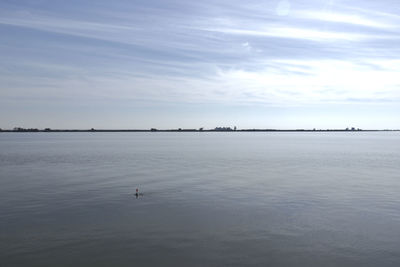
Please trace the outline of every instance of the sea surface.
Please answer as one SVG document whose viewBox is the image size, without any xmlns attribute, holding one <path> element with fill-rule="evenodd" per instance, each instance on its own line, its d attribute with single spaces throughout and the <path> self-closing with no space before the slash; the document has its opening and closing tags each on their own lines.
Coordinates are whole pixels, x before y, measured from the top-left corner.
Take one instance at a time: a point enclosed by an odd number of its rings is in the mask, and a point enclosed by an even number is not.
<svg viewBox="0 0 400 267">
<path fill-rule="evenodd" d="M 400 266 L 400 132 L 244 133 L 240 132 L 190 133 L 155 133 L 0 133 L 0 266 L 271 266 Z M 142 195 L 135 196 L 136 187 Z"/>
</svg>

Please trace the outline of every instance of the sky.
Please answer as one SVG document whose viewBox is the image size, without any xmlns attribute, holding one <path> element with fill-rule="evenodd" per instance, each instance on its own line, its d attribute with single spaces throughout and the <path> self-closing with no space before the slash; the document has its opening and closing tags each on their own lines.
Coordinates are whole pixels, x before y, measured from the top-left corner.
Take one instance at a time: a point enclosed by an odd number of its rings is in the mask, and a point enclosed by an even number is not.
<svg viewBox="0 0 400 267">
<path fill-rule="evenodd" d="M 0 129 L 10 129 L 15 127 L 101 129 L 192 128 L 226 126 L 244 128 L 317 129 L 354 127 L 365 129 L 400 129 L 400 1 L 396 0 L 271 0 L 267 1 L 209 0 L 196 1 L 178 0 L 68 0 L 1 0 L 0 6 Z"/>
</svg>

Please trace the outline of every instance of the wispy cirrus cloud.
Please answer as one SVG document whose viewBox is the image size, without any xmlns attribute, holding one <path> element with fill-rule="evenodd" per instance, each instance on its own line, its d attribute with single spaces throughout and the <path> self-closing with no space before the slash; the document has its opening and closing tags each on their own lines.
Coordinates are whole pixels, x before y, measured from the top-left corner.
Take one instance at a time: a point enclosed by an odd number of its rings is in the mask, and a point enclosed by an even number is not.
<svg viewBox="0 0 400 267">
<path fill-rule="evenodd" d="M 376 38 L 376 36 L 365 35 L 356 33 L 346 33 L 342 32 L 326 31 L 292 27 L 288 27 L 272 26 L 271 28 L 259 29 L 260 30 L 237 29 L 229 29 L 217 28 L 205 29 L 205 30 L 227 34 L 241 35 L 246 36 L 265 37 L 278 38 L 297 39 L 301 39 L 315 41 L 330 41 L 334 40 L 341 41 L 356 41 L 369 38 Z"/>
<path fill-rule="evenodd" d="M 355 15 L 343 13 L 330 12 L 324 11 L 300 11 L 296 12 L 295 16 L 299 18 L 306 19 L 336 23 L 341 24 L 347 24 L 356 25 L 374 28 L 383 29 L 391 29 L 398 28 L 398 26 L 391 23 L 390 22 L 386 23 L 384 19 L 380 16 L 376 19 L 369 19 L 364 17 L 360 15 Z"/>
</svg>

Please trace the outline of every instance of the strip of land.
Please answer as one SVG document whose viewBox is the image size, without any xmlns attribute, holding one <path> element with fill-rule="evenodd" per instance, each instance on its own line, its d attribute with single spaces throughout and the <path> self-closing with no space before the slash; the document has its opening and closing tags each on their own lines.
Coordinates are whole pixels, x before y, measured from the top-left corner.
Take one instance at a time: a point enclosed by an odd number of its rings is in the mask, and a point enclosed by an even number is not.
<svg viewBox="0 0 400 267">
<path fill-rule="evenodd" d="M 185 129 L 181 128 L 175 129 L 159 129 L 155 128 L 147 129 L 93 129 L 95 128 L 87 129 L 54 129 L 46 128 L 44 129 L 30 128 L 0 129 L 0 132 L 45 132 L 49 133 L 54 132 L 371 132 L 394 131 L 400 131 L 400 129 L 361 129 L 357 128 L 333 129 L 239 129 L 227 127 L 218 127 L 213 129 L 205 129 L 201 128 L 197 129 Z"/>
</svg>

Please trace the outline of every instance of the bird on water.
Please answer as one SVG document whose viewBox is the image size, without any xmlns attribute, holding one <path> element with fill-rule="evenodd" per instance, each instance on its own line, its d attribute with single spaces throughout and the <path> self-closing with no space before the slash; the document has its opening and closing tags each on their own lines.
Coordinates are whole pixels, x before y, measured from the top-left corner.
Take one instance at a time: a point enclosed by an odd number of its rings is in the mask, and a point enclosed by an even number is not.
<svg viewBox="0 0 400 267">
<path fill-rule="evenodd" d="M 143 196 L 143 193 L 139 193 L 139 189 L 137 188 L 136 187 L 136 191 L 135 195 L 137 199 L 139 196 Z"/>
</svg>

